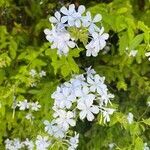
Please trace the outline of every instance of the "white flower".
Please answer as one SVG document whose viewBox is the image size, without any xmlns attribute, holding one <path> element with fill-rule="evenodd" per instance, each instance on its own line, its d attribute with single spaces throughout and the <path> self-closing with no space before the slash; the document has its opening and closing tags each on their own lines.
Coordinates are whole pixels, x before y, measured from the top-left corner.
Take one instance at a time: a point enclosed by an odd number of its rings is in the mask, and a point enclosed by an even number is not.
<svg viewBox="0 0 150 150">
<path fill-rule="evenodd" d="M 60 12 L 56 11 L 54 15 L 54 18 L 53 16 L 49 18 L 49 21 L 52 23 L 56 24 L 57 29 L 61 31 L 62 30 L 66 27 L 65 26 L 61 21 L 61 16 Z"/>
<path fill-rule="evenodd" d="M 86 16 L 82 18 L 83 22 L 83 26 L 85 27 L 89 27 L 89 31 L 91 34 L 96 30 L 98 30 L 98 27 L 94 24 L 96 23 L 100 21 L 101 21 L 102 17 L 100 14 L 97 14 L 92 20 L 91 13 L 88 11 L 86 14 Z"/>
<path fill-rule="evenodd" d="M 21 150 L 19 149 L 23 148 L 23 144 L 19 141 L 21 140 L 14 138 L 16 139 L 12 140 L 7 139 L 5 142 L 5 146 L 6 150 Z"/>
<path fill-rule="evenodd" d="M 103 108 L 104 110 L 103 109 L 102 114 L 104 118 L 104 123 L 111 121 L 110 120 L 110 115 L 112 115 L 114 113 L 115 109 L 109 108 Z"/>
<path fill-rule="evenodd" d="M 69 33 L 65 30 L 61 31 L 61 32 L 56 29 L 56 27 L 52 26 L 52 30 L 46 29 L 45 28 L 44 33 L 46 34 L 46 38 L 51 44 L 52 42 L 51 48 L 53 49 L 57 48 L 58 50 L 58 54 L 60 55 L 65 54 L 63 55 L 67 55 L 69 51 L 69 48 L 74 48 L 75 46 L 75 42 L 71 41 L 70 38 L 71 38 Z"/>
<path fill-rule="evenodd" d="M 35 102 L 31 103 L 30 104 L 31 110 L 36 111 L 37 111 L 41 108 L 41 104 L 40 106 L 38 100 L 37 102 L 33 103 Z"/>
<path fill-rule="evenodd" d="M 93 100 L 89 99 L 87 100 L 83 103 L 84 102 L 79 102 L 77 106 L 77 107 L 80 111 L 79 115 L 81 120 L 84 120 L 82 119 L 87 118 L 88 121 L 92 121 L 94 119 L 94 115 L 92 114 L 98 114 L 99 110 L 98 106 L 94 105 L 93 104 Z"/>
<path fill-rule="evenodd" d="M 72 103 L 75 99 L 75 96 L 72 94 L 70 89 L 66 87 L 58 87 L 56 93 L 55 91 L 52 95 L 52 98 L 56 99 L 55 100 L 55 104 L 61 108 L 65 108 L 65 106 L 68 110 L 72 105 Z"/>
<path fill-rule="evenodd" d="M 73 15 L 76 11 L 75 10 L 75 6 L 76 5 L 73 4 L 69 5 L 69 6 L 68 10 L 65 6 L 60 9 L 60 10 L 65 16 L 64 15 L 61 19 L 61 22 L 64 23 L 68 22 L 69 27 L 70 26 L 73 26 L 74 24 L 74 19 Z"/>
<path fill-rule="evenodd" d="M 74 113 L 70 111 L 66 112 L 65 110 L 59 110 L 58 112 L 58 116 L 55 120 L 55 122 L 59 125 L 65 130 L 67 131 L 69 128 L 69 124 L 71 126 L 75 126 L 76 124 L 76 123 L 74 119 Z"/>
<path fill-rule="evenodd" d="M 83 102 L 84 103 L 86 101 L 92 101 L 92 103 L 95 98 L 95 95 L 91 93 L 90 92 L 89 88 L 87 86 L 83 86 L 82 90 L 81 88 L 78 88 L 75 92 L 76 96 L 79 97 L 78 102 L 79 104 L 79 102 Z"/>
<path fill-rule="evenodd" d="M 148 52 L 144 54 L 146 55 L 144 56 L 149 57 L 148 59 L 150 62 L 150 52 Z"/>
<path fill-rule="evenodd" d="M 45 130 L 48 134 L 53 135 L 54 134 L 55 122 L 55 121 L 50 122 L 46 120 L 44 121 L 45 129 Z"/>
<path fill-rule="evenodd" d="M 26 99 L 23 101 L 18 101 L 20 102 L 16 105 L 18 106 L 20 110 L 24 110 L 29 109 L 29 104 L 27 100 Z"/>
<path fill-rule="evenodd" d="M 55 125 L 55 120 L 54 120 L 51 122 L 50 122 L 46 120 L 44 122 L 45 127 L 45 131 L 50 135 L 52 136 L 52 135 L 57 138 L 63 138 L 65 135 L 65 130 L 60 126 L 56 124 Z"/>
<path fill-rule="evenodd" d="M 101 95 L 105 95 L 104 94 L 106 95 L 107 91 L 108 90 L 106 85 L 104 84 L 105 78 L 106 77 L 101 77 L 97 74 L 93 76 L 93 80 L 92 77 L 87 77 L 87 82 L 88 82 L 90 86 L 90 90 L 93 92 L 97 92 Z"/>
<path fill-rule="evenodd" d="M 129 54 L 130 58 L 131 56 L 134 57 L 136 56 L 138 51 L 136 50 L 131 50 Z"/>
<path fill-rule="evenodd" d="M 85 11 L 85 6 L 81 5 L 79 6 L 77 11 L 75 10 L 75 6 L 74 4 L 70 4 L 68 10 L 66 7 L 62 7 L 60 10 L 65 16 L 62 17 L 61 20 L 62 23 L 66 23 L 67 22 L 69 26 L 72 26 L 81 27 L 82 21 L 82 15 Z"/>
<path fill-rule="evenodd" d="M 60 12 L 56 11 L 54 15 L 54 18 L 53 16 L 49 18 L 49 21 L 52 23 L 56 23 L 57 24 L 61 22 L 61 16 Z"/>
<path fill-rule="evenodd" d="M 48 146 L 49 147 L 51 143 L 48 138 L 48 136 L 41 137 L 43 136 L 39 135 L 38 134 L 35 144 L 36 142 L 36 150 L 48 150 Z"/>
<path fill-rule="evenodd" d="M 8 139 L 6 139 L 5 142 L 5 146 L 6 150 L 11 150 L 11 149 L 13 146 L 13 141 Z"/>
<path fill-rule="evenodd" d="M 65 134 L 65 130 L 59 125 L 55 125 L 53 128 L 53 136 L 57 138 L 64 138 Z"/>
<path fill-rule="evenodd" d="M 53 129 L 54 123 L 52 122 L 50 122 L 46 120 L 44 121 L 45 129 L 45 130 L 48 134 L 53 135 Z"/>
<path fill-rule="evenodd" d="M 68 6 L 70 7 L 67 9 L 64 5 L 60 10 L 65 16 L 64 15 L 61 19 L 61 22 L 64 23 L 68 22 L 69 27 L 70 26 L 73 26 L 74 24 L 74 20 L 73 15 L 76 11 L 75 10 L 75 6 L 76 5 L 72 4 Z"/>
<path fill-rule="evenodd" d="M 24 117 L 28 120 L 33 120 L 35 117 L 31 114 L 33 113 L 29 113 Z"/>
<path fill-rule="evenodd" d="M 37 74 L 36 70 L 32 69 L 31 69 L 29 73 L 32 77 L 36 77 L 34 76 Z"/>
<path fill-rule="evenodd" d="M 134 117 L 132 113 L 128 113 L 127 119 L 129 124 L 132 124 L 133 120 L 133 116 Z"/>
<path fill-rule="evenodd" d="M 17 150 L 18 147 L 18 149 L 22 148 L 23 145 L 22 144 L 19 139 L 14 139 L 13 143 L 14 141 L 14 146 L 15 146 Z"/>
<path fill-rule="evenodd" d="M 90 68 L 92 67 L 90 66 L 89 68 L 85 68 L 87 75 L 88 76 L 94 76 L 92 75 L 96 74 L 95 70 Z"/>
<path fill-rule="evenodd" d="M 27 138 L 23 143 L 27 148 L 29 150 L 33 150 L 34 148 L 34 146 L 33 141 L 32 141 Z"/>
<path fill-rule="evenodd" d="M 94 40 L 93 39 L 90 41 L 91 42 L 86 45 L 87 52 L 86 50 L 86 55 L 87 57 L 92 56 L 96 57 L 98 54 L 98 53 L 100 51 L 95 48 L 96 44 Z"/>
<path fill-rule="evenodd" d="M 106 92 L 102 92 L 105 94 L 101 95 L 102 96 L 97 98 L 99 101 L 99 105 L 101 106 L 105 105 L 106 107 L 109 102 L 111 105 L 111 101 L 110 100 L 114 98 L 114 95 L 110 93 L 109 94 Z"/>
<path fill-rule="evenodd" d="M 85 79 L 82 73 L 81 75 L 77 75 L 75 76 L 70 80 L 72 89 L 73 89 L 75 94 L 76 89 L 80 88 L 82 86 L 86 86 L 87 84 L 86 82 L 85 84 Z"/>
<path fill-rule="evenodd" d="M 74 20 L 74 25 L 79 28 L 80 26 L 81 28 L 82 20 L 82 14 L 83 14 L 85 10 L 85 6 L 81 5 L 78 7 L 78 12 L 73 14 Z"/>
<path fill-rule="evenodd" d="M 77 147 L 79 142 L 79 134 L 74 135 L 76 136 L 70 138 L 69 142 L 70 146 L 69 146 L 68 150 L 76 150 Z"/>
<path fill-rule="evenodd" d="M 39 74 L 40 77 L 42 77 L 46 76 L 46 72 L 42 70 Z"/>
<path fill-rule="evenodd" d="M 103 27 L 97 32 L 93 32 L 92 35 L 93 38 L 90 43 L 86 45 L 87 53 L 86 51 L 86 56 L 91 56 L 91 55 L 95 57 L 96 56 L 97 56 L 99 51 L 103 49 L 106 45 L 106 40 L 108 39 L 109 35 L 106 33 L 102 33 L 104 32 L 104 28 Z"/>
</svg>

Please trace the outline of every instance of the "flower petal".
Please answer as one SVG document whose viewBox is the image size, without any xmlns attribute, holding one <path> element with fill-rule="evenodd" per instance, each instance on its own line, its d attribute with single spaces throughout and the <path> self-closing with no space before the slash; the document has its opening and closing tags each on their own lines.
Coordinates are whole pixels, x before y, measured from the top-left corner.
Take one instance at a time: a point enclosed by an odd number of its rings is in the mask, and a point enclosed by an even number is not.
<svg viewBox="0 0 150 150">
<path fill-rule="evenodd" d="M 55 15 L 56 18 L 60 21 L 61 16 L 60 12 L 56 11 L 54 15 Z"/>
<path fill-rule="evenodd" d="M 80 19 L 78 19 L 75 21 L 75 25 L 77 28 L 81 27 L 81 23 Z"/>
<path fill-rule="evenodd" d="M 68 15 L 68 11 L 66 7 L 63 6 L 60 10 L 64 15 Z"/>
<path fill-rule="evenodd" d="M 85 11 L 85 6 L 84 5 L 80 5 L 78 8 L 78 12 L 81 14 L 83 14 Z"/>
<path fill-rule="evenodd" d="M 79 115 L 81 120 L 83 120 L 86 116 L 87 115 L 86 111 L 81 111 Z"/>
<path fill-rule="evenodd" d="M 75 126 L 76 124 L 75 120 L 71 119 L 70 118 L 68 122 L 71 126 Z"/>
<path fill-rule="evenodd" d="M 61 22 L 64 23 L 68 21 L 68 16 L 64 16 L 61 18 Z"/>
<path fill-rule="evenodd" d="M 54 17 L 53 16 L 49 18 L 49 21 L 52 23 L 57 23 L 59 21 Z"/>
<path fill-rule="evenodd" d="M 75 47 L 75 43 L 76 42 L 71 41 L 67 42 L 67 43 L 70 48 L 74 48 Z"/>
<path fill-rule="evenodd" d="M 69 12 L 71 15 L 74 11 L 75 13 L 75 6 L 76 5 L 73 4 L 69 5 Z"/>
<path fill-rule="evenodd" d="M 99 109 L 98 106 L 93 106 L 90 108 L 91 112 L 93 112 L 94 114 L 98 114 L 99 113 Z"/>
<path fill-rule="evenodd" d="M 79 102 L 77 106 L 77 107 L 79 110 L 83 110 L 87 108 L 86 107 L 84 103 L 80 102 Z"/>
<path fill-rule="evenodd" d="M 88 121 L 92 121 L 94 119 L 94 115 L 89 111 L 87 114 L 87 119 Z"/>
<path fill-rule="evenodd" d="M 94 23 L 101 21 L 102 17 L 100 14 L 98 14 L 94 17 L 93 22 L 96 22 Z"/>
<path fill-rule="evenodd" d="M 46 35 L 51 34 L 51 30 L 47 29 L 45 29 L 44 32 Z"/>
</svg>

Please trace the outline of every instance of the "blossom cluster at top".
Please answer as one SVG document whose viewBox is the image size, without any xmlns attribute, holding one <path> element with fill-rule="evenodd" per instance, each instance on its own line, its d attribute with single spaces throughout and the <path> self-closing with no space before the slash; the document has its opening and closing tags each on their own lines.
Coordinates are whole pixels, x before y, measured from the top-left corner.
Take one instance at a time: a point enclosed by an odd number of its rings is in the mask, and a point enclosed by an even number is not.
<svg viewBox="0 0 150 150">
<path fill-rule="evenodd" d="M 54 104 L 53 108 L 54 112 L 53 117 L 55 118 L 51 121 L 53 122 L 45 121 L 44 120 L 45 127 L 45 131 L 50 135 L 55 137 L 56 138 L 66 139 L 67 138 L 67 134 L 70 128 L 70 127 L 74 127 L 76 125 L 76 121 L 79 117 L 82 120 L 86 119 L 89 121 L 93 121 L 95 117 L 96 114 L 100 113 L 103 118 L 104 123 L 109 122 L 110 120 L 110 115 L 116 110 L 114 109 L 109 107 L 109 103 L 111 106 L 111 99 L 115 96 L 110 93 L 109 92 L 107 87 L 105 83 L 104 84 L 105 78 L 106 77 L 100 77 L 93 69 L 89 68 L 88 68 L 86 73 L 84 74 L 76 75 L 68 81 L 57 87 L 56 91 L 52 94 L 52 98 L 54 99 Z M 70 150 L 75 150 L 77 146 L 77 142 L 73 142 L 76 144 L 70 145 Z"/>
<path fill-rule="evenodd" d="M 61 56 L 62 55 L 67 55 L 69 51 L 70 48 L 73 48 L 78 45 L 77 44 L 73 37 L 72 38 L 68 30 L 69 27 L 81 28 L 82 27 L 87 29 L 88 31 L 88 37 L 89 43 L 84 47 L 87 49 L 86 54 L 86 56 L 94 56 L 94 57 L 98 55 L 99 51 L 103 49 L 106 45 L 106 40 L 108 39 L 109 35 L 106 33 L 104 33 L 104 27 L 98 27 L 97 24 L 99 22 L 102 20 L 102 16 L 99 14 L 95 15 L 92 19 L 91 13 L 89 11 L 85 12 L 85 6 L 81 5 L 76 9 L 74 4 L 72 4 L 67 8 L 64 6 L 58 11 L 55 12 L 54 16 L 50 17 L 49 20 L 52 24 L 52 29 L 45 29 L 44 32 L 46 35 L 46 39 L 52 44 L 51 47 L 53 49 L 58 49 L 57 53 Z"/>
</svg>

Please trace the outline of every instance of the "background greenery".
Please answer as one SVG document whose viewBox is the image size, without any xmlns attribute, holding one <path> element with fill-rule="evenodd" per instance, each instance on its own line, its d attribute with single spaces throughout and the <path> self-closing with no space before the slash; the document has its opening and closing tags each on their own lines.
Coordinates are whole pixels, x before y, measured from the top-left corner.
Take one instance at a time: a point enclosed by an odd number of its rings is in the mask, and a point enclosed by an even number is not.
<svg viewBox="0 0 150 150">
<path fill-rule="evenodd" d="M 33 139 L 39 134 L 44 134 L 43 120 L 51 118 L 53 101 L 50 97 L 56 86 L 62 82 L 69 79 L 73 73 L 82 73 L 84 68 L 91 66 L 101 75 L 105 75 L 107 84 L 111 92 L 115 94 L 114 104 L 116 102 L 117 112 L 112 116 L 110 124 L 105 125 L 101 124 L 98 116 L 94 123 L 82 122 L 78 121 L 78 125 L 74 130 L 80 133 L 80 141 L 79 150 L 103 150 L 108 149 L 108 143 L 116 143 L 116 149 L 123 150 L 142 150 L 145 142 L 150 143 L 150 107 L 147 106 L 147 102 L 150 101 L 150 72 L 150 68 L 148 59 L 144 54 L 150 50 L 150 0 L 80 0 L 75 1 L 57 0 L 0 0 L 0 150 L 4 150 L 4 142 L 6 138 L 14 138 L 18 137 L 22 139 L 28 138 Z M 91 11 L 93 15 L 98 13 L 102 14 L 103 18 L 102 24 L 110 35 L 107 48 L 107 54 L 100 52 L 97 58 L 85 56 L 84 48 L 79 50 L 75 49 L 70 52 L 68 57 L 58 57 L 55 50 L 50 49 L 43 32 L 44 29 L 51 26 L 47 19 L 57 10 L 61 7 L 74 2 L 76 5 L 83 4 Z M 34 113 L 35 118 L 32 123 L 25 119 L 26 112 L 11 108 L 15 102 L 26 98 L 30 101 L 38 101 L 42 106 L 40 111 Z M 30 69 L 34 69 L 39 72 L 42 70 L 46 71 L 47 76 L 40 79 L 33 79 L 29 74 Z M 134 123 L 128 125 L 126 117 L 129 112 L 134 113 Z M 129 57 L 130 50 L 138 50 L 136 57 Z M 37 83 L 37 87 L 30 87 L 33 82 Z M 84 39 L 83 34 L 78 37 Z M 52 149 L 60 149 L 57 147 Z"/>
</svg>

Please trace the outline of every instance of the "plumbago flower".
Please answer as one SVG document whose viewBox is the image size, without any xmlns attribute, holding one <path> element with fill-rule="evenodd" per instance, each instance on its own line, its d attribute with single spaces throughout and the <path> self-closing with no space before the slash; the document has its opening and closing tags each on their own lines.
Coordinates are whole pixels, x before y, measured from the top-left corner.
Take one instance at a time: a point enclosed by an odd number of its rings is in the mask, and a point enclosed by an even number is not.
<svg viewBox="0 0 150 150">
<path fill-rule="evenodd" d="M 36 145 L 36 150 L 47 150 L 51 143 L 49 140 L 48 136 L 43 137 L 40 135 L 38 135 L 37 138 L 36 143 L 35 141 Z"/>
<path fill-rule="evenodd" d="M 44 120 L 45 130 L 51 137 L 54 137 L 60 139 L 65 142 L 67 141 L 68 146 L 68 150 L 74 150 L 77 148 L 79 140 L 79 134 L 73 133 L 74 132 L 69 132 L 73 126 L 74 127 L 77 123 L 77 119 L 92 121 L 95 119 L 95 115 L 100 114 L 103 118 L 103 122 L 106 123 L 110 121 L 110 114 L 111 116 L 114 112 L 116 110 L 110 107 L 107 107 L 111 105 L 111 101 L 114 97 L 114 95 L 110 93 L 105 83 L 104 84 L 105 78 L 106 77 L 101 77 L 90 67 L 86 69 L 87 72 L 83 74 L 78 75 L 74 75 L 69 81 L 57 87 L 56 91 L 50 96 L 54 99 L 54 103 L 53 110 L 54 110 L 53 117 L 54 118 L 50 123 L 48 120 Z M 74 136 L 69 139 L 70 136 Z"/>
<path fill-rule="evenodd" d="M 29 150 L 48 150 L 49 146 L 51 145 L 51 141 L 50 141 L 48 136 L 43 136 L 39 135 L 37 136 L 35 141 L 29 140 L 28 138 L 24 141 L 20 141 L 20 140 L 16 138 L 12 140 L 8 139 L 6 139 L 5 144 L 5 149 L 8 150 L 20 150 L 24 149 Z"/>
<path fill-rule="evenodd" d="M 41 107 L 41 106 L 38 101 L 34 102 L 27 102 L 29 101 L 25 99 L 24 101 L 19 101 L 16 106 L 20 109 L 19 110 L 23 111 L 27 110 L 32 112 L 39 111 L 39 110 Z M 25 117 L 26 119 L 31 121 L 35 118 L 32 113 L 27 113 Z"/>
<path fill-rule="evenodd" d="M 99 51 L 103 49 L 106 45 L 106 40 L 108 39 L 109 35 L 106 33 L 102 33 L 104 32 L 104 28 L 102 27 L 100 30 L 99 28 L 97 32 L 93 32 L 92 34 L 92 38 L 93 38 L 90 43 L 86 45 L 87 53 L 86 51 L 86 56 L 92 56 L 90 55 L 94 56 L 97 56 Z"/>
<path fill-rule="evenodd" d="M 94 107 L 93 102 L 93 100 L 92 99 L 88 99 L 90 100 L 86 100 L 85 102 L 79 102 L 77 106 L 77 107 L 81 112 L 79 114 L 81 120 L 84 120 L 82 119 L 87 118 L 88 121 L 92 121 L 94 118 L 94 114 L 98 114 L 99 112 L 99 107 L 95 105 Z"/>
<path fill-rule="evenodd" d="M 46 38 L 49 42 L 54 43 L 51 46 L 52 50 L 53 49 L 57 48 L 58 50 L 57 54 L 58 53 L 60 55 L 64 54 L 65 55 L 69 52 L 69 48 L 74 48 L 75 46 L 75 42 L 70 40 L 71 38 L 69 33 L 65 30 L 61 31 L 57 30 L 58 29 L 54 26 L 52 26 L 52 30 L 47 29 L 45 30 L 44 31 L 45 35 L 46 33 Z"/>
<path fill-rule="evenodd" d="M 74 4 L 72 4 L 67 8 L 64 6 L 58 11 L 55 12 L 54 16 L 50 17 L 49 20 L 52 24 L 52 29 L 45 29 L 44 32 L 46 34 L 46 38 L 51 44 L 51 49 L 58 49 L 57 54 L 61 56 L 62 55 L 67 55 L 70 49 L 70 48 L 74 48 L 78 44 L 77 42 L 79 41 L 74 41 L 75 38 L 71 36 L 70 30 L 69 29 L 73 27 L 73 28 L 78 29 L 78 32 L 81 32 L 82 28 L 84 28 L 87 30 L 88 34 L 86 41 L 90 41 L 87 44 L 83 43 L 84 44 L 86 49 L 87 49 L 86 56 L 92 56 L 96 57 L 98 55 L 99 51 L 103 49 L 106 45 L 106 40 L 108 39 L 109 35 L 106 33 L 104 33 L 104 27 L 98 27 L 96 24 L 102 20 L 102 16 L 99 14 L 95 15 L 92 19 L 91 13 L 89 11 L 85 13 L 85 6 L 81 5 L 76 9 Z"/>
<path fill-rule="evenodd" d="M 70 146 L 69 146 L 68 150 L 74 150 L 78 147 L 79 139 L 79 134 L 76 134 L 75 132 L 75 136 L 70 138 L 69 143 Z"/>
</svg>

